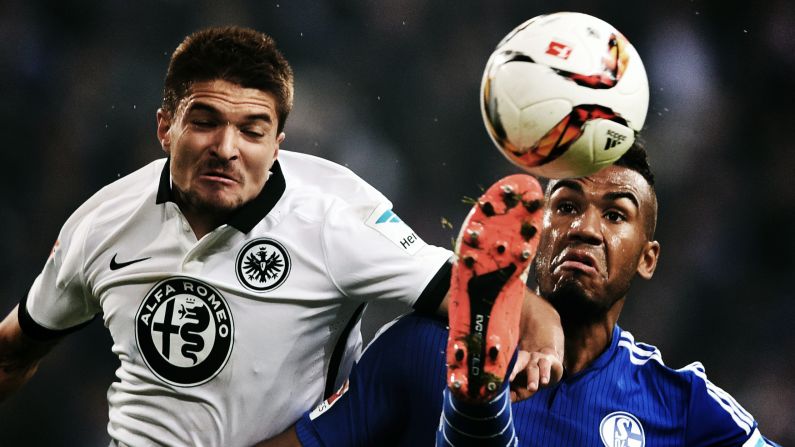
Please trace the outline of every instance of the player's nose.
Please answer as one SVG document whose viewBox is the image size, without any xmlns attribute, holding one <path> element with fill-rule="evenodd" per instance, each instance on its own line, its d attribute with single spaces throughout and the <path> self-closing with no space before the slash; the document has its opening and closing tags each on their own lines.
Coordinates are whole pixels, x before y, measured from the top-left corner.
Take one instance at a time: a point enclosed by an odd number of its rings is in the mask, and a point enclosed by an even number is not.
<svg viewBox="0 0 795 447">
<path fill-rule="evenodd" d="M 226 123 L 226 125 L 219 127 L 216 137 L 213 143 L 212 153 L 218 157 L 227 160 L 232 160 L 237 158 L 238 152 L 238 146 L 239 132 L 236 126 L 230 123 Z"/>
<path fill-rule="evenodd" d="M 600 245 L 603 240 L 601 228 L 601 214 L 599 210 L 594 207 L 589 206 L 572 221 L 568 233 L 569 238 L 581 241 L 593 245 Z"/>
</svg>

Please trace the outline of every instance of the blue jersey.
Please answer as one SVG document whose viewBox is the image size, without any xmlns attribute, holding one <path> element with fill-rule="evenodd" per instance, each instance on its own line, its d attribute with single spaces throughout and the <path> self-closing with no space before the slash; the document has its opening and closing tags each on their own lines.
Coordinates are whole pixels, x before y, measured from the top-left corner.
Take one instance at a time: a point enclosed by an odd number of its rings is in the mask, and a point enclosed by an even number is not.
<svg viewBox="0 0 795 447">
<path fill-rule="evenodd" d="M 759 433 L 756 420 L 728 394 L 707 380 L 703 367 L 698 362 L 677 370 L 664 365 L 659 352 L 655 347 L 634 341 L 633 336 L 616 325 L 609 348 L 584 371 L 564 378 L 558 385 L 542 389 L 531 398 L 512 405 L 514 424 L 521 445 L 618 447 L 669 446 L 771 446 Z M 312 411 L 305 414 L 295 427 L 303 446 L 372 446 L 379 445 L 418 446 L 433 445 L 442 407 L 442 392 L 445 386 L 445 354 L 447 330 L 443 321 L 411 315 L 401 319 L 375 339 L 354 368 L 347 387 Z"/>
</svg>

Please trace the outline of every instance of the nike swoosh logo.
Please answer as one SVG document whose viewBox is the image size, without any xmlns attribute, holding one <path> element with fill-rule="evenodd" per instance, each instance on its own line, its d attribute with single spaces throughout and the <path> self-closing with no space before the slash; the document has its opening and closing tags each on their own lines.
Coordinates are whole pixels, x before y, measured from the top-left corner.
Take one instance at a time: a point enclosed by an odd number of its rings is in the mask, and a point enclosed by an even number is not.
<svg viewBox="0 0 795 447">
<path fill-rule="evenodd" d="M 117 270 L 139 262 L 141 262 L 150 259 L 151 257 L 142 258 L 124 262 L 117 262 L 116 259 L 117 254 L 114 255 L 110 262 L 110 270 Z"/>
</svg>

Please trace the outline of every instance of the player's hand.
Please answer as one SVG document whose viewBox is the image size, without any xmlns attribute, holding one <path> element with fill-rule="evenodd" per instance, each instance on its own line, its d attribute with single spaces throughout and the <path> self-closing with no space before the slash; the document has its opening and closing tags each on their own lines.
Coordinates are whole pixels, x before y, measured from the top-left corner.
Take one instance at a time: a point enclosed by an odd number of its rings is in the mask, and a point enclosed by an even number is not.
<svg viewBox="0 0 795 447">
<path fill-rule="evenodd" d="M 509 377 L 511 384 L 511 395 L 512 401 L 527 399 L 542 387 L 557 383 L 561 379 L 563 372 L 564 336 L 559 314 L 548 302 L 528 289 L 525 298 L 522 309 L 517 361 Z"/>
<path fill-rule="evenodd" d="M 543 348 L 539 351 L 531 352 L 519 349 L 515 366 L 510 376 L 510 396 L 512 402 L 529 398 L 542 387 L 557 383 L 561 379 L 563 371 L 562 357 L 552 348 Z"/>
</svg>

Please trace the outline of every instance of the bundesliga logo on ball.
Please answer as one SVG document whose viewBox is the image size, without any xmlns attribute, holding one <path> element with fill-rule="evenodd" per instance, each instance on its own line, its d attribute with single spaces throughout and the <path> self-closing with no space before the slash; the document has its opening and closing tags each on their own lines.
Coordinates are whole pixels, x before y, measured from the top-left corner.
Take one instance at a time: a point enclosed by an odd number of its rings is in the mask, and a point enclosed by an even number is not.
<svg viewBox="0 0 795 447">
<path fill-rule="evenodd" d="M 624 36 L 608 23 L 587 14 L 564 12 L 533 18 L 517 27 L 501 41 L 487 63 L 481 84 L 481 110 L 489 135 L 498 148 L 511 162 L 532 174 L 549 178 L 579 177 L 589 175 L 614 162 L 628 150 L 644 123 L 648 108 L 649 90 L 645 69 L 637 52 Z"/>
</svg>

